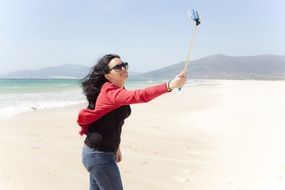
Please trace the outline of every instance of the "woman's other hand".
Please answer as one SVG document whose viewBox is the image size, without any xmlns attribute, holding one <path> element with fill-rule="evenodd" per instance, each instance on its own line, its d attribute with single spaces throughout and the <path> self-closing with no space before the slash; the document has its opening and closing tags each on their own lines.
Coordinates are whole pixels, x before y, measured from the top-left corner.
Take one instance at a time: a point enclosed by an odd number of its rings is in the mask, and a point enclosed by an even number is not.
<svg viewBox="0 0 285 190">
<path fill-rule="evenodd" d="M 172 90 L 176 88 L 180 88 L 185 85 L 185 84 L 187 80 L 187 73 L 183 71 L 179 74 L 173 79 L 169 82 L 169 86 L 170 90 Z"/>
<path fill-rule="evenodd" d="M 118 148 L 118 150 L 116 152 L 115 156 L 115 160 L 116 162 L 120 162 L 122 159 L 122 154 L 120 148 Z"/>
</svg>

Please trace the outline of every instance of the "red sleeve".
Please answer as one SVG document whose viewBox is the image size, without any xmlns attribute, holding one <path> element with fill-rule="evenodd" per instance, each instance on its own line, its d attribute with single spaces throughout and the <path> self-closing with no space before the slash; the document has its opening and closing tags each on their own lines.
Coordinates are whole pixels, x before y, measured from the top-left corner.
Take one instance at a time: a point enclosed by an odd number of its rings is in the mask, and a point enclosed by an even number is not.
<svg viewBox="0 0 285 190">
<path fill-rule="evenodd" d="M 95 109 L 93 110 L 88 109 L 84 109 L 80 111 L 78 117 L 77 122 L 81 127 L 80 135 L 87 134 L 88 129 L 90 124 L 101 118 L 101 117 L 115 109 L 123 105 L 126 105 L 138 103 L 147 102 L 157 97 L 158 96 L 168 92 L 166 83 L 161 84 L 148 87 L 144 89 L 134 90 L 127 90 L 119 87 L 109 82 L 108 82 L 103 85 L 100 93 L 97 99 Z"/>
<path fill-rule="evenodd" d="M 121 88 L 113 84 L 107 89 L 106 90 L 106 95 L 110 100 L 112 103 L 118 106 L 125 105 L 147 102 L 167 92 L 168 92 L 166 83 L 161 83 L 163 84 L 156 85 L 142 89 L 136 90 L 127 90 L 123 88 Z"/>
<path fill-rule="evenodd" d="M 119 107 L 118 106 L 114 106 L 102 105 L 103 106 L 98 106 L 98 108 L 94 110 L 86 109 L 81 110 L 78 115 L 77 122 L 80 127 L 81 125 L 80 135 L 87 134 L 88 129 L 90 124 L 101 118 L 101 117 L 115 109 Z"/>
</svg>

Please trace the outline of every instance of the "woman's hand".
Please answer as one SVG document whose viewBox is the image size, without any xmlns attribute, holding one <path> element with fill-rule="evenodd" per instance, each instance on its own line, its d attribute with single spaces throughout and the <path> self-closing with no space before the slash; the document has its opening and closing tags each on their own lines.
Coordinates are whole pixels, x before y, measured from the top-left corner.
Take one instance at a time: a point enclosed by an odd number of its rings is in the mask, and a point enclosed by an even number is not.
<svg viewBox="0 0 285 190">
<path fill-rule="evenodd" d="M 185 85 L 185 84 L 187 80 L 187 73 L 184 71 L 181 72 L 181 73 L 177 75 L 174 79 L 170 81 L 169 85 L 169 89 L 172 90 L 176 88 L 180 88 Z"/>
<path fill-rule="evenodd" d="M 118 148 L 118 150 L 116 152 L 115 156 L 115 160 L 116 162 L 120 162 L 122 159 L 122 154 L 120 148 Z"/>
</svg>

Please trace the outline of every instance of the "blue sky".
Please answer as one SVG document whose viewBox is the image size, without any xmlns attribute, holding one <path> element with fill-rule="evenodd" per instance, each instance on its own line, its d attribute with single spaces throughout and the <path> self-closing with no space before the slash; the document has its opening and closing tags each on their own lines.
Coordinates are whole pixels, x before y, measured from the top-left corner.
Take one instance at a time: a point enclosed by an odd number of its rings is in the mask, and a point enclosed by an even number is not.
<svg viewBox="0 0 285 190">
<path fill-rule="evenodd" d="M 223 54 L 237 56 L 266 54 L 285 55 L 285 0 L 244 0 L 236 1 L 226 0 L 200 1 L 148 0 L 46 0 L 0 0 L 0 73 L 26 69 L 34 69 L 65 64 L 78 64 L 90 66 L 94 64 L 99 57 L 108 53 L 117 53 L 130 64 L 130 70 L 140 72 L 149 71 L 176 63 L 185 60 L 194 28 L 194 23 L 189 18 L 187 12 L 193 8 L 198 10 L 202 19 L 195 41 L 192 53 L 192 60 L 215 54 Z"/>
</svg>

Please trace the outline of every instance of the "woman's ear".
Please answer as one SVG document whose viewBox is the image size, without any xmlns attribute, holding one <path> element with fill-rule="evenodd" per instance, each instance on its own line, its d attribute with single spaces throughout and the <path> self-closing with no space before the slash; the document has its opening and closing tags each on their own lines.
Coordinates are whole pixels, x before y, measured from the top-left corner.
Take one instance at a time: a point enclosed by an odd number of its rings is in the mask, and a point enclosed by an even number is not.
<svg viewBox="0 0 285 190">
<path fill-rule="evenodd" d="M 108 74 L 104 74 L 105 78 L 108 80 L 110 80 L 110 76 Z"/>
</svg>

